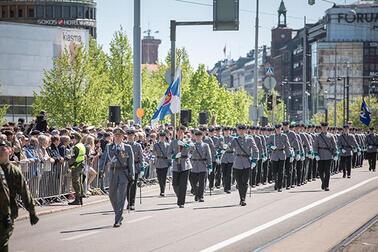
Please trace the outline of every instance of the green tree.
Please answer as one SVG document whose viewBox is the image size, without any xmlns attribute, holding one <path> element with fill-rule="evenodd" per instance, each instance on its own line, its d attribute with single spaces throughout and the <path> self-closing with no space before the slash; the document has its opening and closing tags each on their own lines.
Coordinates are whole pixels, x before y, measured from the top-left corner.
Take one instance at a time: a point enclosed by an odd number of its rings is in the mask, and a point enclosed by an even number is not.
<svg viewBox="0 0 378 252">
<path fill-rule="evenodd" d="M 110 53 L 108 57 L 109 71 L 109 75 L 110 81 L 112 85 L 110 92 L 113 96 L 114 105 L 120 105 L 122 110 L 122 115 L 123 119 L 129 119 L 133 118 L 133 105 L 132 101 L 133 93 L 133 76 L 132 53 L 128 38 L 125 32 L 121 26 L 119 31 L 115 32 L 113 39 L 110 44 Z"/>
</svg>

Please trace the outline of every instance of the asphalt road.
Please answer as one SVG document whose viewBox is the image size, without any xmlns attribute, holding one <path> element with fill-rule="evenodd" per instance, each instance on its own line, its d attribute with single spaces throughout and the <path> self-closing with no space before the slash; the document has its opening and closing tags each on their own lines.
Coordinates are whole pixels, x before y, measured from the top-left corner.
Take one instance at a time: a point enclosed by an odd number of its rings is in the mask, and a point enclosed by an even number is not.
<svg viewBox="0 0 378 252">
<path fill-rule="evenodd" d="M 188 191 L 186 208 L 180 209 L 176 206 L 176 199 L 171 188 L 166 198 L 159 198 L 157 188 L 143 188 L 142 204 L 137 203 L 136 210 L 130 213 L 125 212 L 125 220 L 123 226 L 117 229 L 112 228 L 114 216 L 109 202 L 88 206 L 54 214 L 42 216 L 37 226 L 31 227 L 28 220 L 16 222 L 15 230 L 10 242 L 10 251 L 82 251 L 217 251 L 241 251 L 264 250 L 308 223 L 315 221 L 370 193 L 378 190 L 378 173 L 369 172 L 366 167 L 352 170 L 352 179 L 343 179 L 341 174 L 335 175 L 331 179 L 329 192 L 321 191 L 320 186 L 320 180 L 281 193 L 275 192 L 272 185 L 257 187 L 247 199 L 247 207 L 238 206 L 239 198 L 234 187 L 232 194 L 224 194 L 222 190 L 216 190 L 211 197 L 206 193 L 204 203 L 196 203 Z"/>
</svg>

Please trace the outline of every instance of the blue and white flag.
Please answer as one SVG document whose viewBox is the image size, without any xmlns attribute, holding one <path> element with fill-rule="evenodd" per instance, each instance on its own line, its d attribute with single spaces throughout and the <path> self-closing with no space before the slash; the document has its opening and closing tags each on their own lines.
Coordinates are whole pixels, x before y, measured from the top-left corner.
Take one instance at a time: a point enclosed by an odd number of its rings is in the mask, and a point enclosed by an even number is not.
<svg viewBox="0 0 378 252">
<path fill-rule="evenodd" d="M 176 76 L 174 80 L 169 86 L 166 91 L 158 107 L 151 120 L 151 126 L 154 127 L 157 123 L 158 121 L 162 121 L 165 117 L 166 116 L 172 114 L 179 113 L 181 108 L 180 94 L 181 76 L 181 68 L 177 69 Z"/>
<path fill-rule="evenodd" d="M 371 114 L 367 105 L 364 99 L 363 100 L 361 106 L 360 117 L 360 121 L 367 126 L 369 126 L 371 121 L 371 117 L 370 114 Z"/>
</svg>

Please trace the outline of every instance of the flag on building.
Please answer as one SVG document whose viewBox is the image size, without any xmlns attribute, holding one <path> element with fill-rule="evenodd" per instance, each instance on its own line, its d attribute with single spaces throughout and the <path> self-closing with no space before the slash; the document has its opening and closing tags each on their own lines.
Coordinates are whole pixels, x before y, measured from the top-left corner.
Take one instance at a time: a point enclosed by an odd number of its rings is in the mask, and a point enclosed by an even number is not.
<svg viewBox="0 0 378 252">
<path fill-rule="evenodd" d="M 363 100 L 361 106 L 360 117 L 360 121 L 367 126 L 369 126 L 371 121 L 371 117 L 370 114 L 371 114 L 367 105 L 364 99 Z"/>
<path fill-rule="evenodd" d="M 176 73 L 176 75 L 174 81 L 170 84 L 165 93 L 158 107 L 151 120 L 151 126 L 154 128 L 158 121 L 160 121 L 164 120 L 165 116 L 172 114 L 179 113 L 181 108 L 180 94 L 181 76 L 181 69 L 179 68 Z"/>
</svg>

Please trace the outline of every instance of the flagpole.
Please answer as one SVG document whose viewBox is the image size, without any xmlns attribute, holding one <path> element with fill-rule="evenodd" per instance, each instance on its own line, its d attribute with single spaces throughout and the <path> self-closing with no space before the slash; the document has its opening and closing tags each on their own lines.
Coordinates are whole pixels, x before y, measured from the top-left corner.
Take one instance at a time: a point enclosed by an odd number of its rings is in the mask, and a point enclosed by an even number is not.
<svg viewBox="0 0 378 252">
<path fill-rule="evenodd" d="M 176 54 L 175 50 L 176 46 L 176 22 L 175 20 L 171 20 L 170 23 L 170 33 L 171 47 L 170 58 L 171 64 L 170 68 L 171 74 L 171 83 L 174 81 L 175 77 L 175 71 L 176 73 L 175 66 Z M 173 127 L 173 139 L 177 138 L 176 137 L 176 114 L 174 113 L 172 113 L 171 118 L 171 123 Z"/>
</svg>

